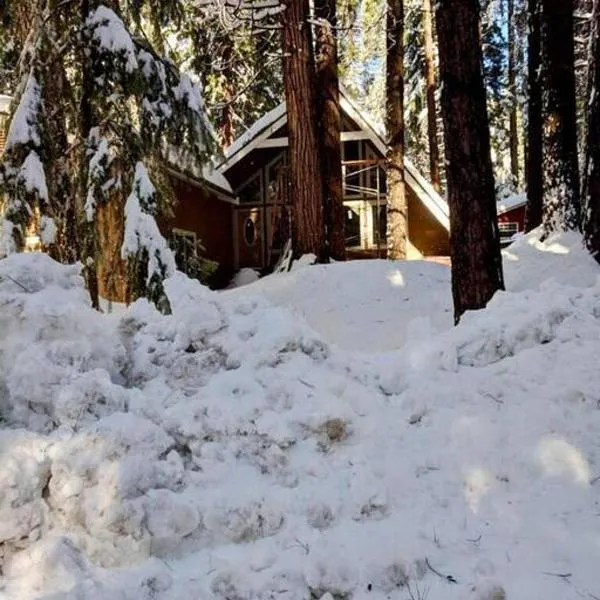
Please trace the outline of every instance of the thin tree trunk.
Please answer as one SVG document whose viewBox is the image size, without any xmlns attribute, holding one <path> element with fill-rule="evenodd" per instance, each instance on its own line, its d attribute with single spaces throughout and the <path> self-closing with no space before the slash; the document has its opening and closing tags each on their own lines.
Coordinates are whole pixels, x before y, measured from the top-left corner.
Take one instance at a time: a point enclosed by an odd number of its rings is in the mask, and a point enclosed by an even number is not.
<svg viewBox="0 0 600 600">
<path fill-rule="evenodd" d="M 440 155 L 438 142 L 436 92 L 435 53 L 433 30 L 433 17 L 431 5 L 431 0 L 423 0 L 423 16 L 424 38 L 425 64 L 428 129 L 430 173 L 431 182 L 438 193 L 441 189 L 440 162 Z"/>
<path fill-rule="evenodd" d="M 442 111 L 444 122 L 448 196 L 450 212 L 452 283 L 455 323 L 466 310 L 484 308 L 497 290 L 504 288 L 500 248 L 485 91 L 482 72 L 482 56 L 479 31 L 479 0 L 439 0 L 436 11 L 442 92 Z"/>
<path fill-rule="evenodd" d="M 336 0 L 315 0 L 315 15 L 318 20 L 316 28 L 316 59 L 318 104 L 321 117 L 322 167 L 324 190 L 324 218 L 330 257 L 336 260 L 346 260 L 344 228 L 344 217 L 341 142 L 341 115 L 340 111 L 337 36 L 335 29 L 337 25 Z"/>
<path fill-rule="evenodd" d="M 527 199 L 525 227 L 528 232 L 542 224 L 543 206 L 542 137 L 541 88 L 540 72 L 541 64 L 541 35 L 540 0 L 528 0 L 529 33 L 528 38 L 528 86 L 529 90 L 528 115 L 528 127 L 527 132 L 528 142 L 527 179 Z"/>
<path fill-rule="evenodd" d="M 408 226 L 404 166 L 404 148 L 405 142 L 404 119 L 404 51 L 403 44 L 404 22 L 404 11 L 403 0 L 387 0 L 387 39 L 386 88 L 388 145 L 387 162 L 387 258 L 392 259 L 405 259 L 407 252 Z"/>
<path fill-rule="evenodd" d="M 231 71 L 232 49 L 233 43 L 231 39 L 227 38 L 222 54 L 223 54 L 222 60 L 226 66 L 223 74 L 224 80 L 223 84 L 224 88 L 224 99 L 225 105 L 220 116 L 218 128 L 218 132 L 219 140 L 223 148 L 229 147 L 235 139 L 235 129 L 233 121 L 234 115 L 233 104 L 232 104 L 234 96 L 233 79 Z"/>
<path fill-rule="evenodd" d="M 587 247 L 600 263 L 600 42 L 599 38 L 600 32 L 600 0 L 595 0 L 594 4 L 592 25 L 593 49 L 590 58 L 589 72 L 590 78 L 590 96 L 588 104 L 587 133 L 587 140 L 585 157 L 586 173 L 584 184 L 585 198 L 587 208 L 585 218 L 585 236 Z"/>
<path fill-rule="evenodd" d="M 294 252 L 296 256 L 312 252 L 321 260 L 326 260 L 325 235 L 323 216 L 323 190 L 319 139 L 317 133 L 316 78 L 311 29 L 307 21 L 309 13 L 308 0 L 287 0 L 283 17 L 282 38 L 283 64 L 283 75 L 286 101 L 289 136 L 290 174 L 294 210 L 293 225 L 293 238 Z"/>
<path fill-rule="evenodd" d="M 573 0 L 542 0 L 542 25 L 541 29 L 543 86 L 542 101 L 543 127 L 542 163 L 544 180 L 543 223 L 545 235 L 555 231 L 561 231 L 580 228 L 580 196 L 577 145 L 577 134 L 574 65 Z"/>
<path fill-rule="evenodd" d="M 511 172 L 513 183 L 518 190 L 519 186 L 519 147 L 518 124 L 518 108 L 516 82 L 516 54 L 517 44 L 515 43 L 516 27 L 514 5 L 514 0 L 508 0 L 508 83 L 510 99 L 509 128 L 509 140 L 510 152 Z"/>
<path fill-rule="evenodd" d="M 78 213 L 84 214 L 83 208 L 86 202 L 87 190 L 88 161 L 86 155 L 87 144 L 93 124 L 92 98 L 94 85 L 93 76 L 93 71 L 88 54 L 83 54 L 84 66 L 82 70 L 82 88 L 79 113 L 79 128 L 82 146 L 81 159 L 84 166 L 80 177 L 78 199 Z M 83 232 L 83 253 L 84 274 L 93 309 L 99 310 L 99 299 L 98 280 L 96 268 L 97 256 L 95 225 L 94 221 L 88 221 L 84 215 Z M 90 0 L 81 0 L 80 15 L 82 29 L 86 28 L 86 23 L 90 13 Z"/>
</svg>

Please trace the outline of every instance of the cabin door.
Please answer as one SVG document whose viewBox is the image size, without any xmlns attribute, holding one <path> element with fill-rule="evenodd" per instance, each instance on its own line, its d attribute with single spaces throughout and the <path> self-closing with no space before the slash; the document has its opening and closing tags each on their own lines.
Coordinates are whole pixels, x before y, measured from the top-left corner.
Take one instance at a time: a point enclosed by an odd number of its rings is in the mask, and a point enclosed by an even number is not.
<svg viewBox="0 0 600 600">
<path fill-rule="evenodd" d="M 238 264 L 240 268 L 244 267 L 261 268 L 264 266 L 264 209 L 261 207 L 253 207 L 251 208 L 240 208 L 236 210 L 236 240 Z"/>
</svg>

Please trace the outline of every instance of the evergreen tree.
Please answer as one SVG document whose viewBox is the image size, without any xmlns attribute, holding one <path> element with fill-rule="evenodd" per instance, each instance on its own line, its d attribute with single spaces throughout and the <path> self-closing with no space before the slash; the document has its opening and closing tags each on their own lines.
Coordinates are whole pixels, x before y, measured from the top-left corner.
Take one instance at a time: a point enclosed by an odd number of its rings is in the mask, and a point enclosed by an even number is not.
<svg viewBox="0 0 600 600">
<path fill-rule="evenodd" d="M 528 145 L 527 178 L 526 230 L 530 231 L 542 224 L 543 206 L 542 139 L 541 74 L 541 7 L 540 0 L 528 0 L 528 17 L 529 23 L 528 46 L 528 90 L 529 94 L 528 111 L 528 126 L 527 131 Z"/>
<path fill-rule="evenodd" d="M 580 228 L 580 202 L 575 93 L 573 0 L 541 0 L 542 93 L 543 136 L 542 141 L 543 193 L 543 224 L 545 234 L 556 231 Z"/>
<path fill-rule="evenodd" d="M 477 0 L 440 0 L 437 5 L 438 36 L 447 168 L 447 182 L 450 213 L 452 281 L 455 323 L 466 310 L 484 308 L 496 291 L 504 288 L 498 229 L 485 90 L 482 69 L 482 58 L 479 29 L 479 5 Z"/>
<path fill-rule="evenodd" d="M 388 0 L 387 29 L 386 80 L 387 104 L 387 117 L 386 126 L 388 139 L 387 172 L 387 257 L 391 259 L 405 259 L 407 254 L 408 218 L 404 169 L 404 105 L 404 9 L 403 0 Z"/>
<path fill-rule="evenodd" d="M 61 243 L 74 252 L 56 253 L 63 260 L 78 258 L 84 262 L 93 303 L 97 305 L 95 273 L 104 273 L 103 290 L 109 292 L 115 278 L 115 256 L 136 265 L 126 283 L 129 298 L 145 295 L 165 307 L 161 281 L 172 272 L 172 258 L 153 221 L 157 207 L 169 201 L 168 187 L 159 166 L 176 148 L 178 164 L 205 160 L 213 148 L 200 89 L 187 77 L 180 74 L 170 61 L 159 55 L 146 38 L 136 37 L 131 33 L 144 20 L 173 15 L 174 3 L 111 3 L 112 8 L 94 0 L 84 0 L 77 6 L 57 0 L 39 0 L 24 36 L 12 31 L 21 44 L 19 70 L 21 77 L 0 173 L 0 184 L 7 197 L 2 239 L 8 250 L 22 249 L 28 227 L 35 225 L 45 246 Z M 5 5 L 5 15 L 17 14 L 21 7 L 17 1 Z M 125 200 L 135 192 L 140 198 L 138 204 Z M 126 231 L 138 244 L 122 242 Z M 157 191 L 152 197 L 140 191 L 151 187 Z M 64 157 L 56 169 L 55 158 Z"/>
</svg>

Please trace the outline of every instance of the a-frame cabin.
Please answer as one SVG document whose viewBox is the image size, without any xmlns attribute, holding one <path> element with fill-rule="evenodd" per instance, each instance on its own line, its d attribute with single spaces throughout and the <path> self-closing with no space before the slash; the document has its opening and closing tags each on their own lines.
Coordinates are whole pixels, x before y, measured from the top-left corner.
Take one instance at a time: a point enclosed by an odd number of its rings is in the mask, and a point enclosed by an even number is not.
<svg viewBox="0 0 600 600">
<path fill-rule="evenodd" d="M 239 202 L 234 209 L 233 228 L 235 267 L 266 267 L 275 264 L 289 235 L 292 214 L 287 174 L 288 166 L 287 114 L 284 102 L 259 120 L 225 151 L 225 160 L 218 169 L 229 182 Z M 342 167 L 344 183 L 345 229 L 348 253 L 350 258 L 384 256 L 386 239 L 386 189 L 385 162 L 386 144 L 378 130 L 349 98 L 343 90 L 340 96 L 342 115 Z M 449 220 L 447 203 L 424 178 L 408 159 L 405 164 L 408 202 L 409 240 L 409 259 L 424 256 L 447 256 L 449 252 Z"/>
</svg>

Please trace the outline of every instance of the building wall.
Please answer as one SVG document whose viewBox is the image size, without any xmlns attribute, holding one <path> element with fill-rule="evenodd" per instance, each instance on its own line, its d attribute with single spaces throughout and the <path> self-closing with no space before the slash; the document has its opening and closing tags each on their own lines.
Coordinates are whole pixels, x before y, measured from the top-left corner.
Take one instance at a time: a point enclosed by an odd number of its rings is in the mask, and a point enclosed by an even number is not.
<svg viewBox="0 0 600 600">
<path fill-rule="evenodd" d="M 413 190 L 407 186 L 408 219 L 409 225 L 409 230 L 408 234 L 410 242 L 423 256 L 446 256 L 450 254 L 449 241 L 449 233 L 434 217 L 418 198 Z"/>
<path fill-rule="evenodd" d="M 160 220 L 159 226 L 165 236 L 174 228 L 194 232 L 199 240 L 206 249 L 206 257 L 219 263 L 228 266 L 233 264 L 233 256 L 232 205 L 216 197 L 203 188 L 197 187 L 180 180 L 173 180 L 173 185 L 176 193 L 177 201 L 173 208 L 174 217 Z"/>
<path fill-rule="evenodd" d="M 505 213 L 498 216 L 498 223 L 504 223 L 515 222 L 519 224 L 519 232 L 524 231 L 525 227 L 525 215 L 526 209 L 525 205 L 523 205 Z"/>
</svg>

